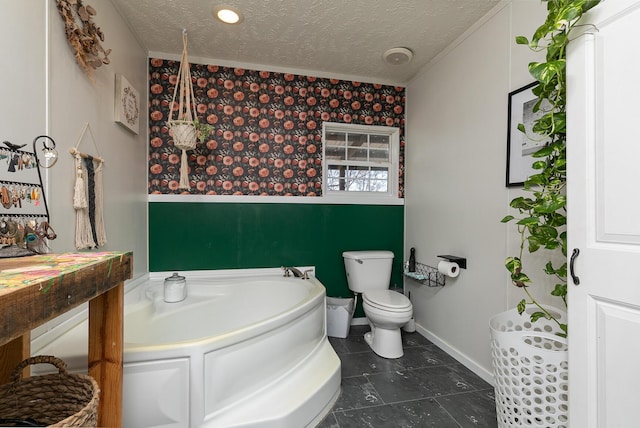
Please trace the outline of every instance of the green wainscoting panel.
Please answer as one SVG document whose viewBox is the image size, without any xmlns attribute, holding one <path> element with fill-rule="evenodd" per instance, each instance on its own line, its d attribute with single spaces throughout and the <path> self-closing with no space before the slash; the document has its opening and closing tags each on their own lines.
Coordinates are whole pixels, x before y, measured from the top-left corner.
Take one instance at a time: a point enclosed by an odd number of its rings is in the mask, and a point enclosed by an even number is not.
<svg viewBox="0 0 640 428">
<path fill-rule="evenodd" d="M 327 288 L 327 295 L 337 297 L 350 297 L 341 252 L 348 250 L 391 250 L 395 255 L 391 283 L 402 287 L 402 268 L 404 221 L 404 207 L 400 205 L 353 205 L 282 203 L 203 203 L 149 202 L 149 268 L 151 272 L 276 267 L 284 265 L 297 266 L 316 266 L 316 275 Z"/>
</svg>

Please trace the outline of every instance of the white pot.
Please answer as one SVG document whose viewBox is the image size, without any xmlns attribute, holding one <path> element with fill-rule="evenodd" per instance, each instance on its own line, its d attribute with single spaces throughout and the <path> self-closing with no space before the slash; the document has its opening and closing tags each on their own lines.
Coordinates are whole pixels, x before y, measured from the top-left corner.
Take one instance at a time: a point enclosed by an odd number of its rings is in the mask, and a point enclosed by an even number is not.
<svg viewBox="0 0 640 428">
<path fill-rule="evenodd" d="M 192 150 L 196 147 L 198 132 L 194 123 L 185 121 L 173 121 L 169 125 L 174 142 L 174 146 L 183 150 Z"/>
</svg>

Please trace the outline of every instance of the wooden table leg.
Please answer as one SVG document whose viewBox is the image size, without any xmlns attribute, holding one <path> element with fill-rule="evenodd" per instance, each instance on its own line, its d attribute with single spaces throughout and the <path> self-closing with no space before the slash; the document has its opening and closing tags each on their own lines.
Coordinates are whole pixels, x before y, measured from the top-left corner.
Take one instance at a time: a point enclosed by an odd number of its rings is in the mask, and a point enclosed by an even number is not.
<svg viewBox="0 0 640 428">
<path fill-rule="evenodd" d="M 89 302 L 89 329 L 88 362 L 89 373 L 99 384 L 101 391 L 98 414 L 98 427 L 122 427 L 123 354 L 123 297 L 124 283 L 120 283 L 115 287 L 101 295 L 96 297 Z"/>
<path fill-rule="evenodd" d="M 0 347 L 0 385 L 10 382 L 10 376 L 17 365 L 30 356 L 30 333 L 26 333 Z M 25 370 L 24 376 L 28 376 L 28 366 Z"/>
</svg>

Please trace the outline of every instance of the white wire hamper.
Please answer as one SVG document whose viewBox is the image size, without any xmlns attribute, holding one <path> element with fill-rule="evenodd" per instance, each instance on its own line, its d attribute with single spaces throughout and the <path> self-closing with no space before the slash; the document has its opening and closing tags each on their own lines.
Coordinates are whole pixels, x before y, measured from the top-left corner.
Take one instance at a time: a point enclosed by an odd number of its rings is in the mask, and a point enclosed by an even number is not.
<svg viewBox="0 0 640 428">
<path fill-rule="evenodd" d="M 491 342 L 495 387 L 496 412 L 499 428 L 529 427 L 568 428 L 568 356 L 566 339 L 555 334 L 561 331 L 554 321 L 542 318 L 532 323 L 529 315 L 539 309 L 530 304 L 521 316 L 515 309 L 498 314 L 490 320 Z M 566 323 L 566 313 L 555 308 L 545 308 L 558 316 L 560 323 Z"/>
</svg>

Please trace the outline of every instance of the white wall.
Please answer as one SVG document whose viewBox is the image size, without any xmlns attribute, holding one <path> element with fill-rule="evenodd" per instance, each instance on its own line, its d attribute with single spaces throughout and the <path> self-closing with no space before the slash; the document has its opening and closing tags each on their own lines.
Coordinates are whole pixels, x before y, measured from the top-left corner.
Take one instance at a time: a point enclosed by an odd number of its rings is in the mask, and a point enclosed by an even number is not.
<svg viewBox="0 0 640 428">
<path fill-rule="evenodd" d="M 45 131 L 46 99 L 46 31 L 45 0 L 31 0 L 27 2 L 10 0 L 0 0 L 0 6 L 3 12 L 0 16 L 0 47 L 2 54 L 0 58 L 0 87 L 4 100 L 0 105 L 0 141 L 9 141 L 15 144 L 31 144 L 34 137 Z"/>
<path fill-rule="evenodd" d="M 439 253 L 467 257 L 468 267 L 455 279 L 448 278 L 444 288 L 430 288 L 407 279 L 404 284 L 411 293 L 418 330 L 433 340 L 486 379 L 491 380 L 490 342 L 488 322 L 493 315 L 512 307 L 523 295 L 511 285 L 503 262 L 508 255 L 517 255 L 518 244 L 514 226 L 500 223 L 501 218 L 509 213 L 509 201 L 521 191 L 505 188 L 507 109 L 508 93 L 532 81 L 526 65 L 537 58 L 527 47 L 515 45 L 515 35 L 530 36 L 546 17 L 544 5 L 537 1 L 515 0 L 501 4 L 410 82 L 407 89 L 406 196 L 405 202 L 406 228 L 405 255 L 415 246 L 418 261 L 433 266 L 437 266 Z"/>
<path fill-rule="evenodd" d="M 98 11 L 94 21 L 105 34 L 104 47 L 113 49 L 110 65 L 102 67 L 95 72 L 95 83 L 91 82 L 77 64 L 65 36 L 63 23 L 54 2 L 45 0 L 0 0 L 3 12 L 0 17 L 0 66 L 2 70 L 0 85 L 5 100 L 0 107 L 0 140 L 8 140 L 17 144 L 27 144 L 30 150 L 32 140 L 38 135 L 47 134 L 56 141 L 60 159 L 51 169 L 43 170 L 45 189 L 47 193 L 51 222 L 58 238 L 49 242 L 54 252 L 75 251 L 75 212 L 72 206 L 74 175 L 73 159 L 68 150 L 76 144 L 84 123 L 89 122 L 96 139 L 97 150 L 88 135 L 79 150 L 106 158 L 104 178 L 105 219 L 108 243 L 99 250 L 129 250 L 134 252 L 134 277 L 147 273 L 147 141 L 146 137 L 147 121 L 147 56 L 109 0 L 92 0 L 91 5 Z M 132 134 L 113 121 L 115 73 L 122 73 L 141 94 L 141 118 L 139 135 Z"/>
<path fill-rule="evenodd" d="M 50 58 L 49 65 L 49 133 L 56 140 L 60 157 L 58 163 L 48 171 L 49 201 L 52 224 L 59 236 L 51 245 L 55 252 L 75 251 L 75 212 L 72 206 L 74 179 L 74 162 L 68 150 L 76 145 L 84 124 L 88 122 L 95 137 L 95 145 L 87 132 L 78 150 L 105 158 L 104 181 L 104 216 L 108 242 L 101 250 L 131 250 L 134 254 L 134 277 L 147 272 L 147 176 L 146 172 L 147 158 L 147 64 L 146 53 L 136 40 L 109 0 L 94 0 L 90 3 L 97 11 L 94 21 L 106 35 L 102 47 L 112 49 L 110 56 L 111 64 L 98 68 L 94 74 L 95 83 L 91 81 L 75 61 L 73 52 L 67 42 L 62 21 L 53 1 L 49 11 L 50 24 L 49 37 Z M 123 74 L 140 93 L 140 133 L 136 136 L 114 121 L 115 73 Z"/>
</svg>

